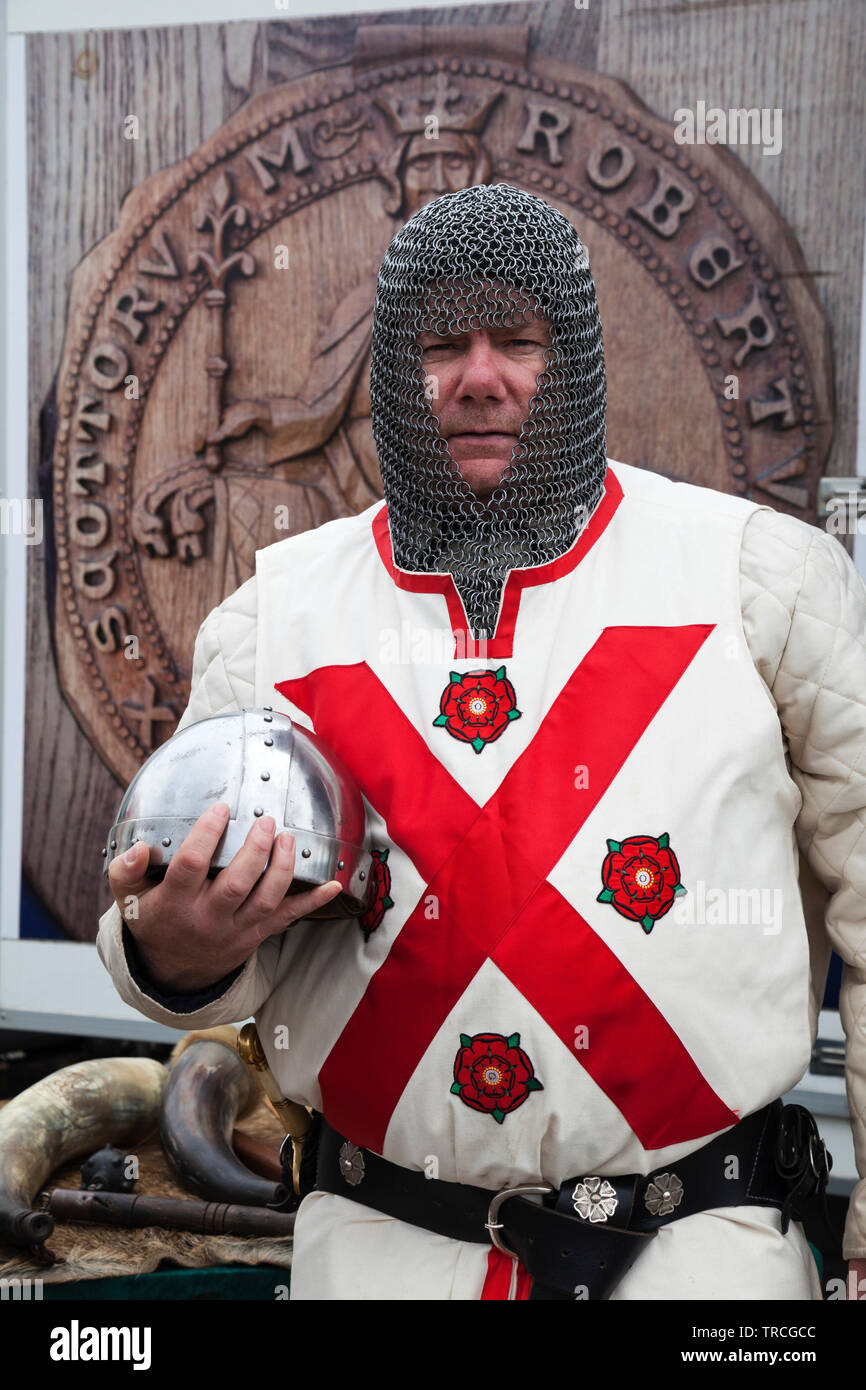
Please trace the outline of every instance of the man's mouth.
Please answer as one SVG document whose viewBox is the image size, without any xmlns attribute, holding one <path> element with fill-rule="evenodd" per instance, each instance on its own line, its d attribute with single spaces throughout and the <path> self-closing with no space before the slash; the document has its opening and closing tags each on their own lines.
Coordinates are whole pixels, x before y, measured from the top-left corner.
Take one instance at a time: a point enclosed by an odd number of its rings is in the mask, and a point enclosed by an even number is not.
<svg viewBox="0 0 866 1390">
<path fill-rule="evenodd" d="M 496 441 L 509 439 L 515 437 L 511 432 L 472 430 L 466 430 L 453 433 L 449 438 L 456 439 L 472 439 Z"/>
</svg>

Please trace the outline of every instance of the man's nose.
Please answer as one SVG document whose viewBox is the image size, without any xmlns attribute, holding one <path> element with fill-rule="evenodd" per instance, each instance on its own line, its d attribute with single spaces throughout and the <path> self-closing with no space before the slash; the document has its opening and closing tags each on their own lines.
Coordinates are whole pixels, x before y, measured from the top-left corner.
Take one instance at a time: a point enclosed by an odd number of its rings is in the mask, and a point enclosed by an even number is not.
<svg viewBox="0 0 866 1390">
<path fill-rule="evenodd" d="M 504 399 L 507 393 L 502 368 L 502 356 L 492 344 L 483 336 L 478 336 L 470 345 L 461 357 L 461 370 L 457 388 L 457 397 Z"/>
</svg>

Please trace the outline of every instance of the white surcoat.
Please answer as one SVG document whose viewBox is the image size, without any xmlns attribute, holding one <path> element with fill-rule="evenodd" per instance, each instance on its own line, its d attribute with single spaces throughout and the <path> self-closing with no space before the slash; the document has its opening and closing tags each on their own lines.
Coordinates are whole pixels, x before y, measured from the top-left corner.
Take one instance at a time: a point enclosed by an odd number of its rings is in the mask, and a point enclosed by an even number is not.
<svg viewBox="0 0 866 1390">
<path fill-rule="evenodd" d="M 667 1168 L 796 1084 L 808 1066 L 827 952 L 808 927 L 799 884 L 802 798 L 775 700 L 749 646 L 742 599 L 742 558 L 746 525 L 767 507 L 613 462 L 596 513 L 566 556 L 508 576 L 495 635 L 486 645 L 472 642 L 451 576 L 408 574 L 394 566 L 384 503 L 257 552 L 255 635 L 247 656 L 254 705 L 268 704 L 318 733 L 346 762 L 366 798 L 376 850 L 375 904 L 361 921 L 303 922 L 264 944 L 221 998 L 186 1016 L 149 1000 L 126 971 L 116 908 L 102 918 L 99 948 L 123 995 L 149 1016 L 196 1028 L 254 1014 L 272 1071 L 285 1094 L 317 1109 L 351 1142 L 432 1177 L 489 1188 Z M 329 1193 L 307 1197 L 298 1215 L 292 1297 L 489 1297 L 504 1277 L 485 1248 L 430 1235 Z M 799 1226 L 783 1236 L 772 1208 L 729 1208 L 676 1221 L 662 1231 L 620 1286 L 616 1297 L 815 1297 L 816 1270 Z"/>
</svg>

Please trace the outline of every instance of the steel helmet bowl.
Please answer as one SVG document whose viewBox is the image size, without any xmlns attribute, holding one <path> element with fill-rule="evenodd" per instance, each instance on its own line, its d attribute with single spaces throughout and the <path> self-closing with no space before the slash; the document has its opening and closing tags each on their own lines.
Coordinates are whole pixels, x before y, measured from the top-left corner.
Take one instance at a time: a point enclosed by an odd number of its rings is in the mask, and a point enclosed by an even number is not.
<svg viewBox="0 0 866 1390">
<path fill-rule="evenodd" d="M 275 819 L 276 834 L 285 829 L 295 836 L 296 858 L 291 894 L 334 880 L 340 881 L 344 892 L 309 916 L 328 919 L 359 915 L 365 910 L 372 860 L 365 804 L 357 785 L 341 761 L 317 736 L 269 707 L 208 717 L 177 732 L 151 755 L 136 774 L 123 797 L 104 853 L 105 866 L 139 840 L 151 848 L 149 873 L 159 880 L 194 823 L 215 801 L 228 803 L 231 816 L 210 863 L 211 876 L 230 863 L 257 818 L 270 814 Z"/>
</svg>

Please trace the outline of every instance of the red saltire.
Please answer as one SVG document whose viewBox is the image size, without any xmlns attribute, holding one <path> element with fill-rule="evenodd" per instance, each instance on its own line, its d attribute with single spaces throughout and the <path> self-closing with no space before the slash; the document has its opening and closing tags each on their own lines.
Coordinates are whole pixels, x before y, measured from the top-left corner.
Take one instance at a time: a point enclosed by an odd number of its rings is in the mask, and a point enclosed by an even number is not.
<svg viewBox="0 0 866 1390">
<path fill-rule="evenodd" d="M 614 954 L 547 878 L 709 635 L 712 623 L 670 627 L 607 627 L 567 681 L 531 741 L 483 808 L 476 804 L 443 767 L 367 663 L 319 668 L 304 677 L 276 683 L 275 688 L 311 718 L 316 731 L 346 763 L 370 803 L 384 816 L 390 837 L 410 858 L 427 885 L 319 1072 L 324 1111 L 330 1123 L 360 1146 L 381 1153 L 389 1120 L 408 1082 L 446 1018 L 487 958 L 491 958 L 570 1049 L 579 1023 L 588 1026 L 595 1045 L 576 1059 L 615 1104 L 646 1149 L 662 1148 L 722 1130 L 739 1119 L 715 1093 L 666 1019 Z M 576 787 L 573 769 L 580 764 L 592 767 L 591 787 Z M 432 922 L 424 911 L 432 893 L 438 900 L 438 918 Z M 544 794 L 539 796 L 539 768 L 545 768 Z"/>
</svg>

